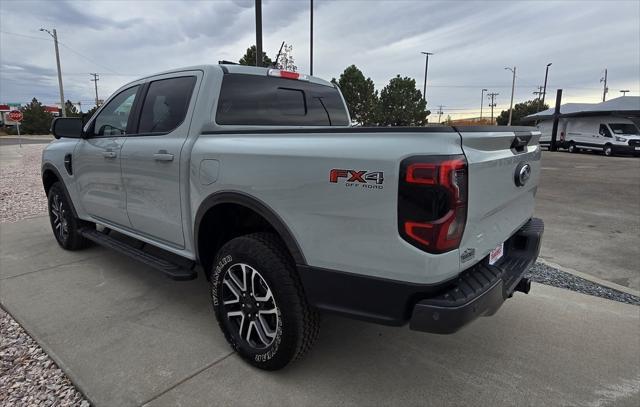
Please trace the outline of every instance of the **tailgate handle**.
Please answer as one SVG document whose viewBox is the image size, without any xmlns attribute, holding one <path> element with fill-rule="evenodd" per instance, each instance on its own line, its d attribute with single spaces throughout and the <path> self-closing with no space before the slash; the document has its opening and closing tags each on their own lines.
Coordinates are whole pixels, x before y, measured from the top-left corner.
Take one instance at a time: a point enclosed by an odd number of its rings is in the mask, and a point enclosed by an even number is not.
<svg viewBox="0 0 640 407">
<path fill-rule="evenodd" d="M 524 152 L 525 148 L 528 144 L 531 139 L 531 135 L 526 136 L 520 135 L 516 135 L 511 145 L 511 150 L 515 152 L 515 153 L 519 153 Z"/>
</svg>

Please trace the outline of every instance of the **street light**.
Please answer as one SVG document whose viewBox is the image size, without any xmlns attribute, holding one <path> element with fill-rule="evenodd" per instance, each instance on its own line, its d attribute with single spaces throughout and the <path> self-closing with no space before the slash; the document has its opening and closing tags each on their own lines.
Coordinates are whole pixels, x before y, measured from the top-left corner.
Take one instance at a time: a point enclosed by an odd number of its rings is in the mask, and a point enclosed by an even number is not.
<svg viewBox="0 0 640 407">
<path fill-rule="evenodd" d="M 423 98 L 426 104 L 426 93 L 427 79 L 428 63 L 429 59 L 429 55 L 433 55 L 433 53 L 427 52 L 420 52 L 426 56 L 425 72 L 424 79 Z"/>
<path fill-rule="evenodd" d="M 489 90 L 483 88 L 481 94 L 481 100 L 480 117 L 480 121 L 482 121 L 483 101 L 484 93 L 484 92 Z"/>
<path fill-rule="evenodd" d="M 511 126 L 512 121 L 513 101 L 515 85 L 516 69 L 515 65 L 513 68 L 507 67 L 505 67 L 505 70 L 509 70 L 513 73 L 512 86 L 511 95 L 511 99 L 509 113 L 508 126 Z"/>
<path fill-rule="evenodd" d="M 542 106 L 544 106 L 544 103 L 546 94 L 547 80 L 548 76 L 549 68 L 552 64 L 553 63 L 548 63 L 546 66 L 545 76 L 543 92 L 542 97 Z"/>
<path fill-rule="evenodd" d="M 62 117 L 66 117 L 66 113 L 64 97 L 62 80 L 60 62 L 58 43 L 57 34 L 56 29 L 51 30 L 54 32 L 52 32 L 41 27 L 39 31 L 48 33 L 54 40 L 57 68 L 59 88 L 60 98 L 61 105 Z"/>
</svg>

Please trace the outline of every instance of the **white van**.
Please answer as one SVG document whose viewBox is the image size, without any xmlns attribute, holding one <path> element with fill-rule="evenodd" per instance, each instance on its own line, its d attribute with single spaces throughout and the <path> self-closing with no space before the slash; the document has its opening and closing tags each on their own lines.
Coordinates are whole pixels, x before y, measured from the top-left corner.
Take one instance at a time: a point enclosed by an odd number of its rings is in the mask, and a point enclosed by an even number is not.
<svg viewBox="0 0 640 407">
<path fill-rule="evenodd" d="M 625 118 L 610 116 L 597 116 L 593 117 L 585 117 L 565 118 L 560 120 L 558 127 L 557 139 L 559 147 L 565 148 L 570 152 L 577 152 L 581 150 L 600 151 L 609 156 L 616 154 L 627 154 L 640 155 L 640 131 L 634 122 Z M 549 145 L 551 138 L 552 120 L 542 122 L 538 125 L 542 134 L 540 141 L 540 145 Z"/>
</svg>

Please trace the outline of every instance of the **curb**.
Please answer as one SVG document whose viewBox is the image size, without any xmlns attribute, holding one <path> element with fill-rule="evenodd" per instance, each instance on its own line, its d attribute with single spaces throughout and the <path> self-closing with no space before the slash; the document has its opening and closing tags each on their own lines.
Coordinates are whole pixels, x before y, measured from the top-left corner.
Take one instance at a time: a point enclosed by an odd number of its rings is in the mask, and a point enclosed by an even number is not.
<svg viewBox="0 0 640 407">
<path fill-rule="evenodd" d="M 44 352 L 68 378 L 77 391 L 81 393 L 84 398 L 89 402 L 91 406 L 95 406 L 96 404 L 86 391 L 83 380 L 75 374 L 57 354 L 53 350 L 48 344 L 40 339 L 39 335 L 35 333 L 27 323 L 25 326 L 25 321 L 18 317 L 0 300 L 0 307 L 13 318 Z"/>
<path fill-rule="evenodd" d="M 538 257 L 537 261 L 547 266 L 555 268 L 567 273 L 574 275 L 583 279 L 599 285 L 638 297 L 640 297 L 640 291 L 608 281 L 583 272 L 548 261 L 541 257 Z"/>
</svg>

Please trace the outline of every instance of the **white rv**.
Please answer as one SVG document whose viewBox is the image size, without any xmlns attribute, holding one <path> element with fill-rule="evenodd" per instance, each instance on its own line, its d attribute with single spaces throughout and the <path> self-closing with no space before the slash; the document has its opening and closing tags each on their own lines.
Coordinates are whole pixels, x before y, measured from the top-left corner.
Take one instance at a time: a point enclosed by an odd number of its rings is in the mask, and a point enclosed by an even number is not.
<svg viewBox="0 0 640 407">
<path fill-rule="evenodd" d="M 640 155 L 640 131 L 634 122 L 623 117 L 607 116 L 592 116 L 590 117 L 567 117 L 559 119 L 557 135 L 557 143 L 560 148 L 565 148 L 570 152 L 578 152 L 582 150 L 601 152 L 607 156 L 618 154 L 627 154 Z M 553 120 L 544 120 L 537 125 L 541 132 L 540 145 L 549 147 L 551 139 Z"/>
</svg>

